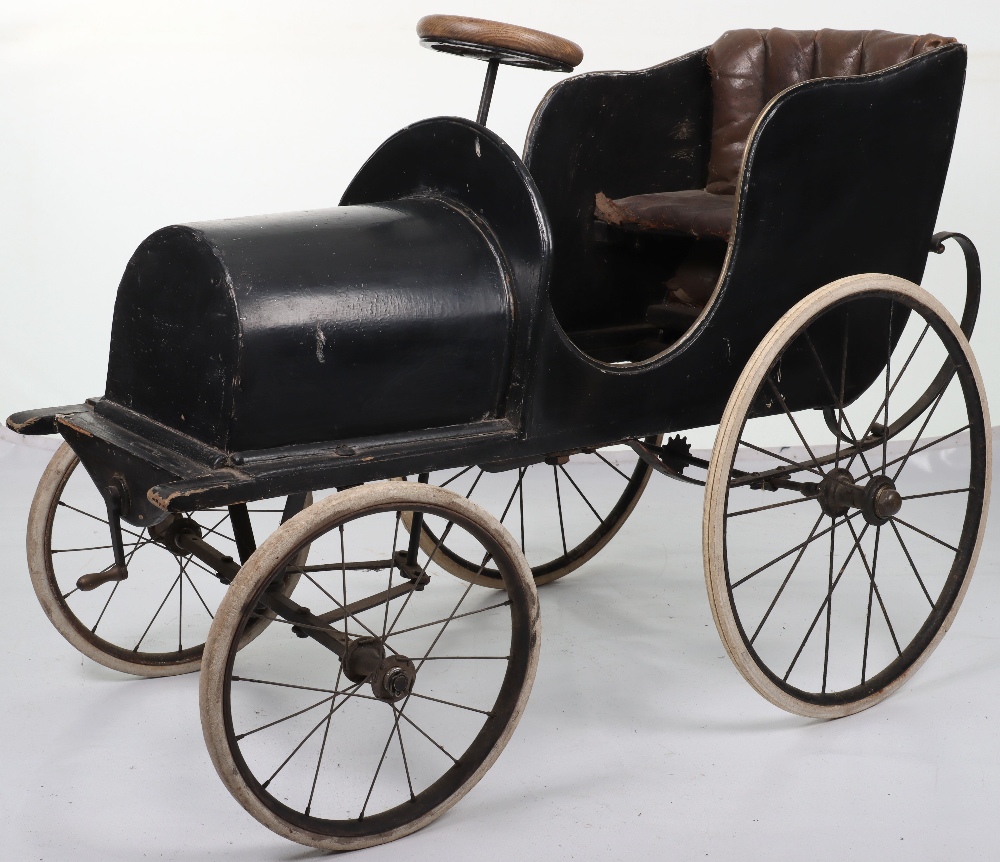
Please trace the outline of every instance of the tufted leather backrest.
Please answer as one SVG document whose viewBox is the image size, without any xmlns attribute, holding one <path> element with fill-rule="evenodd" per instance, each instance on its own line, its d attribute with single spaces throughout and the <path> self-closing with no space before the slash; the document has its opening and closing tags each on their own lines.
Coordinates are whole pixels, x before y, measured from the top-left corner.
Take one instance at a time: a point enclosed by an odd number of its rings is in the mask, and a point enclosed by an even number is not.
<svg viewBox="0 0 1000 862">
<path fill-rule="evenodd" d="M 897 34 L 882 30 L 860 31 L 821 30 L 817 31 L 791 31 L 775 28 L 770 30 L 744 29 L 725 32 L 708 50 L 708 64 L 712 76 L 713 110 L 711 151 L 706 190 L 718 194 L 734 194 L 746 143 L 753 125 L 761 111 L 774 96 L 790 86 L 812 78 L 849 76 L 879 71 L 956 40 L 931 34 L 920 36 Z"/>
</svg>

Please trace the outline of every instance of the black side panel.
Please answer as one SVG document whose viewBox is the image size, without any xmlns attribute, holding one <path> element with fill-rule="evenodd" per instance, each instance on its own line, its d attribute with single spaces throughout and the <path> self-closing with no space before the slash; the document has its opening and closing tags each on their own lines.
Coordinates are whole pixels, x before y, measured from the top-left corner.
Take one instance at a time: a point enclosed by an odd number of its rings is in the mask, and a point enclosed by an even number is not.
<svg viewBox="0 0 1000 862">
<path fill-rule="evenodd" d="M 662 65 L 635 72 L 598 72 L 568 79 L 550 90 L 536 112 L 525 145 L 525 160 L 546 205 L 552 226 L 555 258 L 550 296 L 556 317 L 567 331 L 631 322 L 642 317 L 647 305 L 663 298 L 647 296 L 639 285 L 647 281 L 648 262 L 626 245 L 596 244 L 590 240 L 595 196 L 600 191 L 613 198 L 652 192 L 704 188 L 710 144 L 711 102 L 710 80 L 703 50 Z M 656 264 L 665 282 L 690 242 L 682 238 L 656 242 Z"/>
<path fill-rule="evenodd" d="M 851 274 L 874 272 L 892 274 L 917 283 L 922 279 L 952 150 L 964 84 L 966 53 L 963 45 L 952 45 L 913 59 L 892 69 L 866 76 L 808 81 L 779 95 L 762 116 L 746 156 L 730 262 L 717 303 L 729 321 L 750 317 L 761 326 L 770 327 L 790 306 L 818 287 Z"/>
<path fill-rule="evenodd" d="M 879 271 L 917 282 L 921 281 L 952 149 L 963 90 L 966 59 L 964 46 L 953 44 L 871 76 L 810 80 L 779 95 L 765 110 L 752 137 L 741 180 L 736 224 L 723 280 L 705 316 L 673 348 L 649 362 L 631 366 L 596 366 L 572 347 L 552 323 L 540 348 L 539 375 L 530 408 L 530 436 L 550 440 L 549 449 L 575 446 L 587 433 L 604 440 L 717 423 L 738 376 L 758 344 L 784 313 L 812 291 L 843 276 Z M 853 380 L 859 389 L 884 367 L 884 345 L 873 344 L 870 367 L 854 369 Z M 824 406 L 824 391 L 797 396 L 796 406 Z"/>
<path fill-rule="evenodd" d="M 232 288 L 225 270 L 198 231 L 176 225 L 155 232 L 140 245 L 128 263 L 118 290 L 114 314 L 105 398 L 220 449 L 227 448 L 228 417 L 232 409 L 234 380 L 239 354 L 239 333 Z"/>
</svg>

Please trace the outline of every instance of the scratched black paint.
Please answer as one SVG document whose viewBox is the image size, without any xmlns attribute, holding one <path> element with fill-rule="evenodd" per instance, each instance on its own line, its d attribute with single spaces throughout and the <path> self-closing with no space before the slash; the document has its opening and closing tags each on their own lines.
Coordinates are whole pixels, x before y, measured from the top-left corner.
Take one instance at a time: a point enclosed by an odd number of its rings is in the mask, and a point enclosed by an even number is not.
<svg viewBox="0 0 1000 862">
<path fill-rule="evenodd" d="M 952 148 L 965 74 L 965 47 L 951 44 L 870 76 L 809 81 L 778 95 L 751 135 L 726 264 L 709 310 L 677 344 L 656 358 L 633 365 L 603 364 L 580 352 L 565 332 L 579 325 L 626 322 L 642 308 L 657 259 L 666 280 L 689 238 L 648 250 L 591 244 L 592 198 L 703 186 L 710 130 L 709 82 L 703 51 L 640 73 L 593 73 L 555 86 L 535 114 L 523 164 L 497 136 L 467 120 L 428 120 L 394 135 L 364 166 L 336 210 L 168 228 L 146 241 L 126 272 L 116 313 L 107 394 L 94 405 L 20 414 L 9 421 L 37 431 L 58 424 L 99 484 L 114 474 L 126 476 L 135 518 L 155 519 L 163 513 L 464 465 L 524 458 L 715 423 L 748 356 L 785 310 L 822 284 L 858 272 L 885 272 L 920 282 Z M 855 396 L 882 370 L 888 305 L 872 299 L 865 319 L 850 322 L 873 347 L 869 358 L 848 369 L 848 391 Z M 826 406 L 823 392 L 798 384 L 794 372 L 781 382 L 788 403 L 797 409 Z M 816 333 L 821 354 L 838 341 Z"/>
</svg>

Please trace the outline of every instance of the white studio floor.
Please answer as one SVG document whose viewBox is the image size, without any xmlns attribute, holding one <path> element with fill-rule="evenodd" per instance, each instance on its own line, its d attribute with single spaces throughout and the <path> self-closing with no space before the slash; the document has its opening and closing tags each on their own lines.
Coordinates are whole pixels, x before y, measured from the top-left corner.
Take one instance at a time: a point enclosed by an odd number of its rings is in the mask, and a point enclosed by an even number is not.
<svg viewBox="0 0 1000 862">
<path fill-rule="evenodd" d="M 636 511 L 609 547 L 580 571 L 540 590 L 543 627 L 541 663 L 526 714 L 498 763 L 468 796 L 430 827 L 397 843 L 362 851 L 357 858 L 427 860 L 595 859 L 960 860 L 996 859 L 1000 840 L 1000 537 L 989 529 L 978 568 L 956 622 L 934 655 L 909 684 L 882 704 L 859 715 L 827 723 L 785 714 L 752 691 L 727 658 L 713 624 L 705 592 L 701 555 L 702 490 L 654 476 Z M 3 487 L 0 556 L 6 581 L 4 694 L 1 715 L 0 860 L 306 860 L 324 855 L 275 836 L 244 812 L 221 784 L 206 753 L 199 720 L 197 675 L 140 681 L 103 668 L 77 654 L 51 627 L 35 600 L 26 571 L 23 540 L 28 505 L 50 451 L 0 441 L 0 477 Z"/>
</svg>

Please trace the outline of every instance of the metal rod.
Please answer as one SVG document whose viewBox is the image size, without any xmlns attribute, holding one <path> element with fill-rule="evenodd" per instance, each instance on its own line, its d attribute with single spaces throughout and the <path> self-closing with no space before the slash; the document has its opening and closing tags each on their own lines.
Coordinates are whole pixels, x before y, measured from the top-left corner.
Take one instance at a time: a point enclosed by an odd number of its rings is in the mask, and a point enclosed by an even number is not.
<svg viewBox="0 0 1000 862">
<path fill-rule="evenodd" d="M 245 564 L 256 549 L 256 543 L 251 521 L 246 504 L 237 504 L 229 507 L 229 514 L 234 537 L 236 542 L 238 554 L 241 562 Z"/>
<path fill-rule="evenodd" d="M 420 539 L 423 527 L 423 512 L 414 512 L 412 518 L 408 548 L 405 560 L 406 565 L 412 567 L 416 565 Z M 417 482 L 426 484 L 429 480 L 429 473 L 419 473 Z"/>
<path fill-rule="evenodd" d="M 494 57 L 489 60 L 487 71 L 482 91 L 481 99 L 476 122 L 481 125 L 485 125 L 489 111 L 499 64 L 499 59 Z"/>
</svg>

